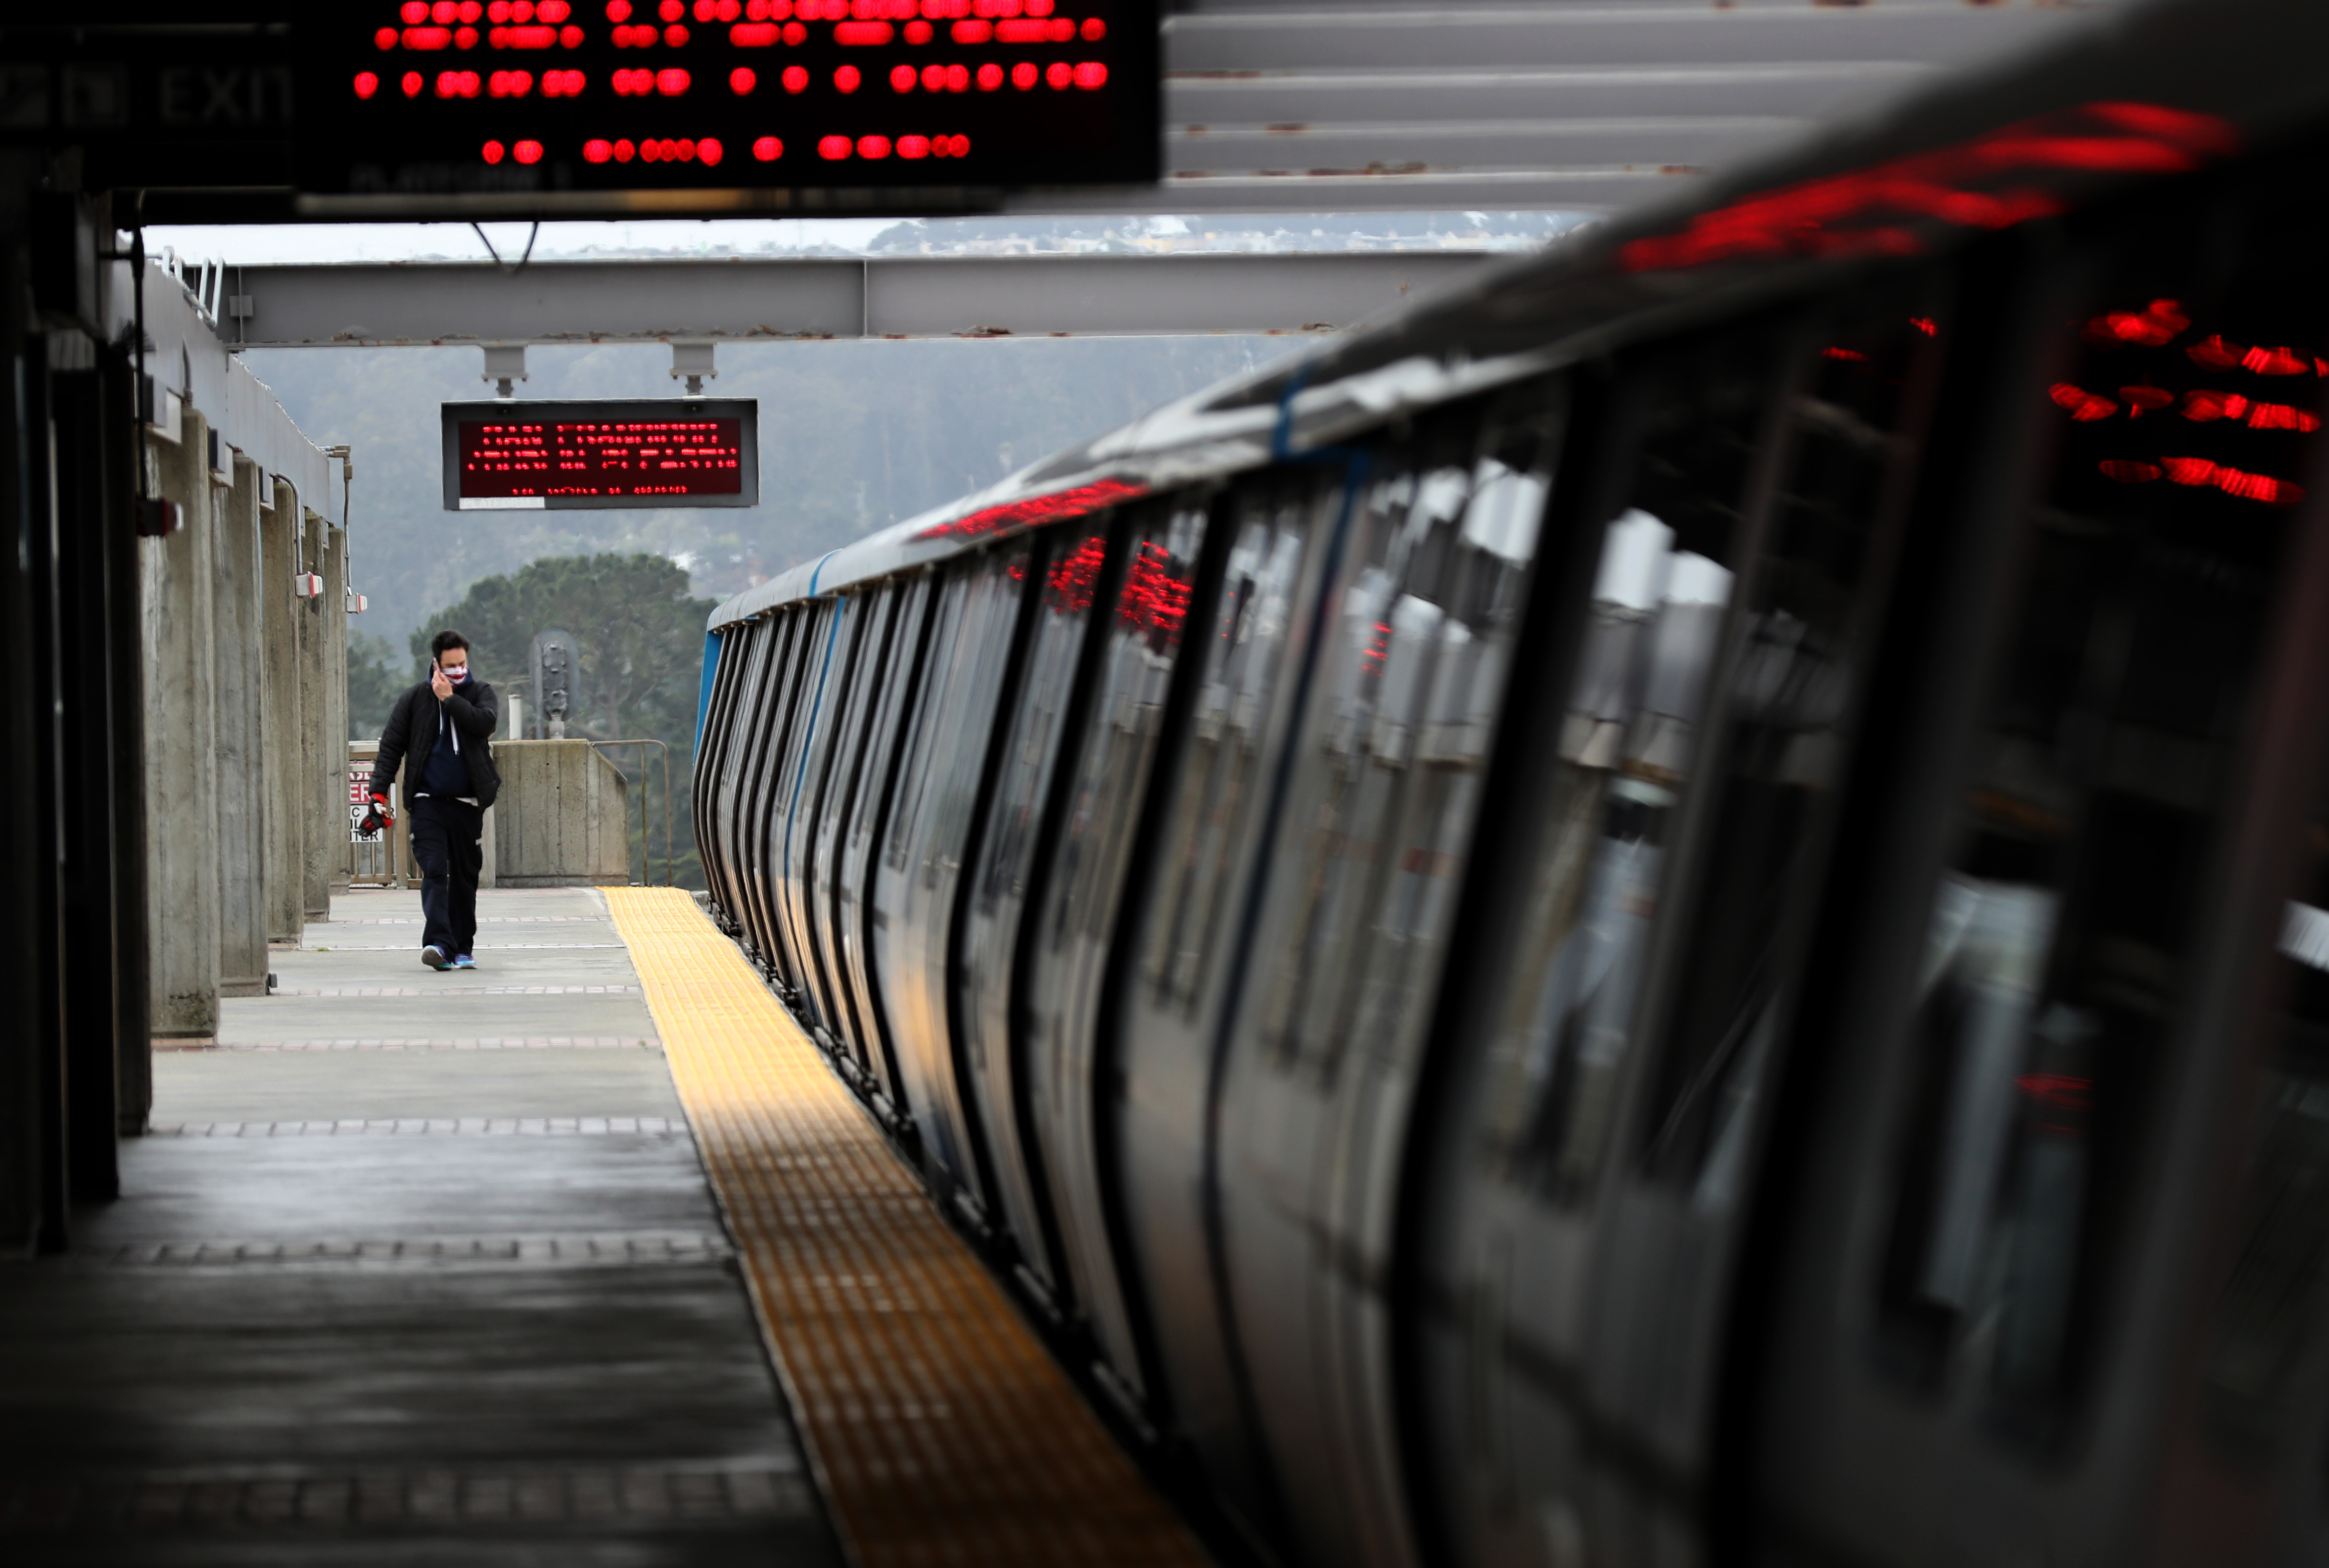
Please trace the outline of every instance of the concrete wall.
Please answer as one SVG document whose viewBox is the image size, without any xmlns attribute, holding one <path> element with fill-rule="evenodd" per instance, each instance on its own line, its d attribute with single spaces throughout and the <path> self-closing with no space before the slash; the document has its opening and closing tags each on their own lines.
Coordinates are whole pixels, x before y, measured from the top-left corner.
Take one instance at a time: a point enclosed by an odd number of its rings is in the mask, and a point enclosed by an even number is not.
<svg viewBox="0 0 2329 1568">
<path fill-rule="evenodd" d="M 502 778 L 501 793 L 488 817 L 494 874 L 499 886 L 624 885 L 629 882 L 627 788 L 621 773 L 584 740 L 495 741 L 492 751 Z"/>
</svg>

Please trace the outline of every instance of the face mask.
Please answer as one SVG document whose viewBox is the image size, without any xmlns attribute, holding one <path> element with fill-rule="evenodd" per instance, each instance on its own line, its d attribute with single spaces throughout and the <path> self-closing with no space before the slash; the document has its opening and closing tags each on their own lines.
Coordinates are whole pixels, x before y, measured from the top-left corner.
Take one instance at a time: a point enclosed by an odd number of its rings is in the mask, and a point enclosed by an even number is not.
<svg viewBox="0 0 2329 1568">
<path fill-rule="evenodd" d="M 449 682 L 456 685 L 463 684 L 467 678 L 468 673 L 467 666 L 443 668 L 442 672 Z"/>
</svg>

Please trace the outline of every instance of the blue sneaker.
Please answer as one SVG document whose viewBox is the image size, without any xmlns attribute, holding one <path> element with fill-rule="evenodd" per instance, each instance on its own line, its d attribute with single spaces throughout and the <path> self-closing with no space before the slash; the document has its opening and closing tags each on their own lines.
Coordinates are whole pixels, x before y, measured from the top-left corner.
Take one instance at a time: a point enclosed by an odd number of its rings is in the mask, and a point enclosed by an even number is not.
<svg viewBox="0 0 2329 1568">
<path fill-rule="evenodd" d="M 421 950 L 421 961 L 431 969 L 441 971 L 449 967 L 449 962 L 441 949 L 434 945 L 425 945 Z"/>
<path fill-rule="evenodd" d="M 473 956 L 465 953 L 455 957 L 450 962 L 450 967 L 457 969 L 474 969 L 477 967 Z"/>
</svg>

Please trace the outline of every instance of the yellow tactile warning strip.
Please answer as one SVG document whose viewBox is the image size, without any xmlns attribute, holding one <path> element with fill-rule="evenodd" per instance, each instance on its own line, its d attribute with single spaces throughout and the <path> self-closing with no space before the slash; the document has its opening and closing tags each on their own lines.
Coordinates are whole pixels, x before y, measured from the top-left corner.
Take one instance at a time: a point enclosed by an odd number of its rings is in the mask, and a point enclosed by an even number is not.
<svg viewBox="0 0 2329 1568">
<path fill-rule="evenodd" d="M 1206 1556 L 1094 1416 L 970 1250 L 942 1221 L 905 1165 L 740 954 L 682 890 L 605 889 L 664 1041 L 667 1060 L 742 1258 L 763 1326 L 843 1537 L 863 1568 L 1061 1563 L 1200 1568 Z"/>
</svg>

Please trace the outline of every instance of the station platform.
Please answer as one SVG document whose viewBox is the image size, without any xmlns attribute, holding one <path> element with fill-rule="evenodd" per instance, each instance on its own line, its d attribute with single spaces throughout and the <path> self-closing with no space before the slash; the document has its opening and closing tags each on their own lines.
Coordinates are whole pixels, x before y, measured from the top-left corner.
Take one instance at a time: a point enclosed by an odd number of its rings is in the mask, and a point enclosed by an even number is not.
<svg viewBox="0 0 2329 1568">
<path fill-rule="evenodd" d="M 157 1053 L 152 1133 L 123 1145 L 121 1199 L 79 1214 L 67 1255 L 0 1270 L 0 1561 L 82 1564 L 769 1564 L 1202 1563 L 1203 1554 L 1082 1401 L 1004 1295 L 732 947 L 678 890 L 559 889 L 483 893 L 476 971 L 437 975 L 420 965 L 418 894 L 358 891 L 274 963 L 277 996 L 226 1002 L 218 1037 Z"/>
</svg>

